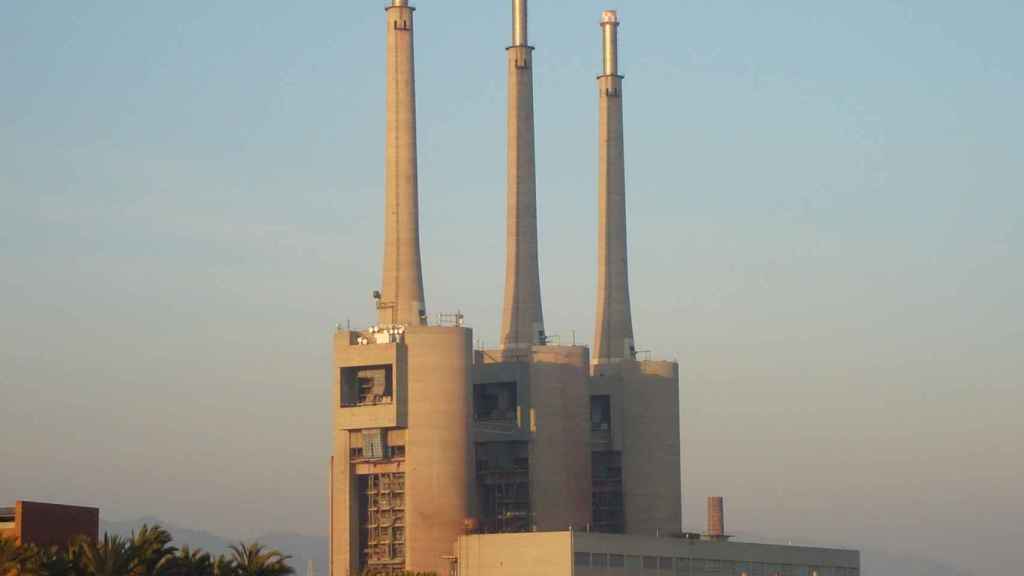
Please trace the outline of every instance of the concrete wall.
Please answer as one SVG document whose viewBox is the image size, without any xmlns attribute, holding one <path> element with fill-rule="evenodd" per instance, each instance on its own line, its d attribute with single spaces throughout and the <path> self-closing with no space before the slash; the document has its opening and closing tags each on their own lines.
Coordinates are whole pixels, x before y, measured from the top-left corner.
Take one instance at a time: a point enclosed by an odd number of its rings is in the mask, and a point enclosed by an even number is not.
<svg viewBox="0 0 1024 576">
<path fill-rule="evenodd" d="M 583 528 L 591 521 L 591 506 L 589 436 L 589 407 L 588 380 L 589 352 L 585 347 L 553 346 L 534 347 L 530 373 L 533 442 L 531 446 L 535 464 L 531 472 L 531 487 L 533 496 L 537 530 L 564 530 L 570 527 Z"/>
<path fill-rule="evenodd" d="M 537 531 L 564 530 L 571 526 L 582 528 L 590 522 L 591 507 L 589 442 L 588 349 L 581 346 L 534 346 L 524 350 L 479 352 L 474 382 L 517 382 L 520 421 L 513 427 L 477 426 L 474 433 L 476 442 L 513 441 L 528 441 L 530 449 L 530 479 L 531 509 Z"/>
<path fill-rule="evenodd" d="M 572 574 L 571 536 L 569 532 L 536 533 L 462 536 L 457 540 L 455 553 L 458 563 L 458 576 L 567 576 Z"/>
<path fill-rule="evenodd" d="M 624 361 L 611 364 L 594 365 L 591 383 L 591 395 L 607 395 L 611 396 L 612 430 L 611 446 L 601 448 L 622 451 L 625 532 L 630 534 L 665 535 L 681 531 L 682 517 L 682 502 L 678 370 L 678 363 L 658 361 Z"/>
<path fill-rule="evenodd" d="M 676 539 L 582 533 L 557 532 L 551 533 L 510 534 L 460 537 L 455 547 L 460 576 L 711 576 L 770 576 L 779 575 L 820 576 L 858 576 L 860 568 L 859 551 L 728 542 L 688 541 Z"/>
<path fill-rule="evenodd" d="M 369 335 L 352 332 L 338 332 L 335 339 L 334 416 L 334 452 L 331 461 L 331 551 L 332 575 L 358 574 L 359 543 L 357 475 L 370 473 L 399 472 L 405 473 L 405 547 L 406 569 L 446 573 L 448 565 L 442 557 L 450 553 L 452 543 L 464 530 L 464 521 L 470 514 L 468 504 L 473 495 L 470 443 L 470 402 L 472 358 L 472 331 L 462 328 L 410 326 L 397 342 L 359 344 L 359 339 Z M 341 407 L 342 369 L 361 366 L 378 366 L 383 364 L 392 365 L 394 395 L 393 406 Z M 357 444 L 362 427 L 386 429 L 389 446 L 404 446 L 404 457 L 375 462 L 350 462 L 350 449 Z"/>
<path fill-rule="evenodd" d="M 470 398 L 472 370 L 472 331 L 464 328 L 410 327 L 406 337 L 408 349 L 409 421 L 408 425 L 406 494 L 408 569 L 415 571 L 432 571 L 445 575 L 449 565 L 442 557 L 450 554 L 452 542 L 464 531 L 464 521 L 470 516 L 468 504 L 475 491 L 472 485 L 472 461 L 470 434 Z"/>
<path fill-rule="evenodd" d="M 15 506 L 15 520 L 13 528 L 7 530 L 7 537 L 13 538 L 20 544 L 36 544 L 42 546 L 58 545 L 63 546 L 76 536 L 84 536 L 95 540 L 98 536 L 99 518 L 99 508 L 74 506 L 24 501 L 18 501 Z"/>
</svg>

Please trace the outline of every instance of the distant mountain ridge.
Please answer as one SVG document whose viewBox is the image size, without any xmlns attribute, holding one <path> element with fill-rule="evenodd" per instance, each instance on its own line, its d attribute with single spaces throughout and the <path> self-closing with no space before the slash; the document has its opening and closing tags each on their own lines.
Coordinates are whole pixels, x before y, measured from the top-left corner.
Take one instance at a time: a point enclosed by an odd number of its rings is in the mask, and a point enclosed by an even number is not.
<svg viewBox="0 0 1024 576">
<path fill-rule="evenodd" d="M 174 539 L 173 544 L 179 548 L 186 545 L 193 549 L 200 548 L 215 555 L 227 553 L 229 546 L 238 542 L 217 535 L 207 531 L 185 528 L 162 521 L 155 517 L 148 516 L 131 521 L 112 521 L 101 519 L 99 531 L 127 537 L 140 528 L 143 524 L 158 525 L 169 531 Z M 328 540 L 324 537 L 282 532 L 272 532 L 253 539 L 265 545 L 279 550 L 292 557 L 289 563 L 299 575 L 305 575 L 309 561 L 313 561 L 316 575 L 328 576 Z"/>
</svg>

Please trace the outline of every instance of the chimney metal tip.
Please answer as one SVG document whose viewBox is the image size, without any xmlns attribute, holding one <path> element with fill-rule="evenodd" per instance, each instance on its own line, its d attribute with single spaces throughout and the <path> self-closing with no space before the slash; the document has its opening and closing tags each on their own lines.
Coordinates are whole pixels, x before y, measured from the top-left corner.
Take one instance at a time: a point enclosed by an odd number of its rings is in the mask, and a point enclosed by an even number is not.
<svg viewBox="0 0 1024 576">
<path fill-rule="evenodd" d="M 513 37 L 512 46 L 525 46 L 528 44 L 527 27 L 527 0 L 513 0 Z"/>
</svg>

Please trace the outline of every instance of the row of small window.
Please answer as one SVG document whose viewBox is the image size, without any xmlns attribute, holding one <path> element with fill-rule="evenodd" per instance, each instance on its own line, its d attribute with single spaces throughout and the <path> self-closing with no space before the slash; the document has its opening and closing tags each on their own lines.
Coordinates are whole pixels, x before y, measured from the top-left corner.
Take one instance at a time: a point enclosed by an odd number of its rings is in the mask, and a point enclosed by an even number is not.
<svg viewBox="0 0 1024 576">
<path fill-rule="evenodd" d="M 818 567 L 771 564 L 752 562 L 736 562 L 727 560 L 678 558 L 660 556 L 641 556 L 599 553 L 577 552 L 573 555 L 575 567 L 602 570 L 623 571 L 631 573 L 641 570 L 662 575 L 689 576 L 717 575 L 722 576 L 858 576 L 858 570 L 854 568 L 832 567 Z"/>
</svg>

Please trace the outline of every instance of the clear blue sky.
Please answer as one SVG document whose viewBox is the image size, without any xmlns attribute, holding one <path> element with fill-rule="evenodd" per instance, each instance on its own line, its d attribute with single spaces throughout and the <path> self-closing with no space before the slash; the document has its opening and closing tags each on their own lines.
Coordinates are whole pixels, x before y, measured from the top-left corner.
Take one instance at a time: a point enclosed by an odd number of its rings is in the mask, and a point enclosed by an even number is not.
<svg viewBox="0 0 1024 576">
<path fill-rule="evenodd" d="M 535 44 L 542 283 L 548 331 L 588 342 L 592 332 L 596 268 L 596 85 L 600 9 L 619 8 L 626 80 L 627 170 L 634 323 L 640 347 L 681 361 L 686 523 L 701 528 L 705 495 L 726 495 L 729 529 L 740 534 L 899 550 L 939 558 L 985 574 L 1005 565 L 1023 539 L 1024 267 L 1024 113 L 1024 4 L 1008 1 L 765 2 L 652 0 L 615 4 L 576 0 L 531 4 L 531 41 Z M 153 514 L 176 523 L 243 537 L 272 529 L 325 533 L 331 336 L 335 322 L 369 323 L 380 271 L 383 164 L 383 1 L 4 2 L 0 11 L 0 496 L 98 504 L 111 519 Z M 484 342 L 496 342 L 503 281 L 505 47 L 510 40 L 509 2 L 419 1 L 417 19 L 421 215 L 428 308 L 432 314 L 461 309 Z"/>
</svg>

